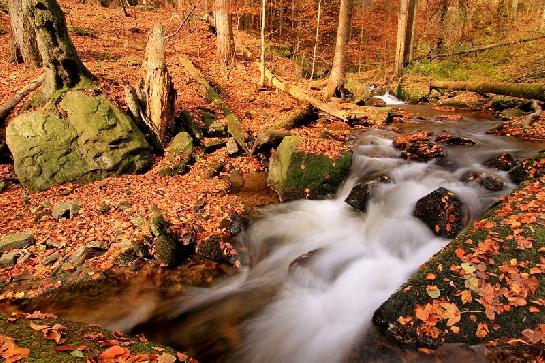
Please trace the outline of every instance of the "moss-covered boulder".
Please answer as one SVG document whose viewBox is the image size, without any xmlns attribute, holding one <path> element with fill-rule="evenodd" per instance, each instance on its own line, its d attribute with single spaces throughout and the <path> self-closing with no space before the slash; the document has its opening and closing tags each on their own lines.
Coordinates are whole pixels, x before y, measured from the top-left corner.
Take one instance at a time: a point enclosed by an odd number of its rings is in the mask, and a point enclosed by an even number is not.
<svg viewBox="0 0 545 363">
<path fill-rule="evenodd" d="M 315 199 L 323 197 L 328 194 L 334 193 L 339 185 L 350 172 L 352 157 L 352 153 L 343 143 L 335 141 L 294 136 L 289 136 L 284 138 L 277 150 L 272 153 L 269 167 L 268 184 L 279 194 L 281 201 L 287 201 L 304 198 Z"/>
<path fill-rule="evenodd" d="M 193 148 L 192 138 L 188 132 L 180 132 L 172 140 L 165 153 L 165 157 L 162 162 L 163 165 L 160 172 L 161 175 L 167 175 L 171 176 L 183 173 L 187 164 L 191 159 Z"/>
<path fill-rule="evenodd" d="M 21 183 L 33 191 L 45 190 L 54 185 L 70 181 L 87 182 L 98 180 L 108 176 L 142 172 L 151 165 L 151 149 L 144 136 L 127 115 L 104 97 L 89 96 L 80 91 L 67 92 L 58 106 L 59 111 L 44 110 L 24 113 L 12 120 L 7 128 L 6 135 L 7 143 L 13 155 L 15 170 Z"/>
<path fill-rule="evenodd" d="M 479 343 L 483 341 L 521 339 L 534 343 L 535 337 L 543 334 L 545 319 L 545 230 L 543 219 L 545 208 L 545 177 L 528 181 L 489 211 L 466 232 L 460 235 L 428 261 L 375 312 L 373 320 L 378 327 L 399 342 L 428 346 L 434 346 L 444 343 Z"/>
<path fill-rule="evenodd" d="M 545 150 L 543 150 L 534 156 L 518 164 L 509 170 L 509 174 L 512 180 L 516 183 L 520 183 L 530 178 L 538 178 L 545 175 Z"/>
</svg>

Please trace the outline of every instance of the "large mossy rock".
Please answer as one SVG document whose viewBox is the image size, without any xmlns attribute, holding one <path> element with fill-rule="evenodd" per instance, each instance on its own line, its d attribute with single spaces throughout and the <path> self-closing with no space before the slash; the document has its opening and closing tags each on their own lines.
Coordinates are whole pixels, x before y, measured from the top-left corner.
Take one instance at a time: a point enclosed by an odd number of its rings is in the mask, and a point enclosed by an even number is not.
<svg viewBox="0 0 545 363">
<path fill-rule="evenodd" d="M 71 91 L 66 93 L 59 105 L 60 113 L 46 110 L 23 113 L 10 122 L 7 129 L 6 138 L 14 160 L 15 170 L 20 181 L 30 190 L 39 191 L 47 189 L 54 185 L 72 181 L 84 183 L 101 179 L 110 176 L 142 172 L 151 165 L 151 149 L 144 136 L 127 115 L 104 97 L 89 96 L 80 91 Z"/>
<path fill-rule="evenodd" d="M 479 220 L 466 232 L 460 235 L 430 259 L 375 312 L 373 320 L 376 325 L 398 342 L 423 346 L 435 346 L 445 343 L 465 343 L 472 344 L 499 339 L 503 341 L 521 339 L 535 343 L 543 333 L 540 327 L 545 327 L 545 268 L 544 262 L 545 240 L 545 229 L 542 216 L 545 210 L 545 177 L 527 181 Z"/>
<path fill-rule="evenodd" d="M 272 153 L 269 168 L 268 184 L 279 194 L 282 201 L 287 201 L 305 198 L 316 199 L 335 192 L 343 179 L 349 175 L 352 161 L 352 152 L 342 143 L 330 140 L 306 138 L 295 136 L 287 136 L 282 142 L 276 151 Z"/>
</svg>

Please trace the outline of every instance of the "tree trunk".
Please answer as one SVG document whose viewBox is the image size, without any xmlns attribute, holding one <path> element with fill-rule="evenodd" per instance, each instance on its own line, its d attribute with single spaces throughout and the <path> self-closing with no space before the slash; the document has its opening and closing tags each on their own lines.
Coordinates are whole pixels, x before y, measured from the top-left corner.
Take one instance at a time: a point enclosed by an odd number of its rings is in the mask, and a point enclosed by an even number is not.
<svg viewBox="0 0 545 363">
<path fill-rule="evenodd" d="M 515 21 L 517 20 L 518 10 L 518 0 L 512 0 L 510 1 L 509 16 L 511 21 Z"/>
<path fill-rule="evenodd" d="M 403 58 L 403 65 L 404 67 L 408 65 L 412 62 L 414 56 L 415 30 L 416 26 L 417 4 L 417 0 L 409 0 L 408 9 L 408 13 L 407 26 L 405 36 L 405 42 Z"/>
<path fill-rule="evenodd" d="M 352 6 L 352 0 L 340 0 L 339 22 L 337 32 L 336 46 L 332 69 L 327 86 L 324 88 L 323 95 L 324 99 L 328 100 L 337 93 L 342 97 L 344 93 L 345 69 L 347 56 L 347 46 L 349 38 Z"/>
<path fill-rule="evenodd" d="M 71 40 L 68 34 L 64 14 L 58 3 L 54 0 L 23 0 L 23 4 L 25 11 L 33 20 L 36 31 L 38 48 L 41 55 L 46 74 L 46 79 L 42 87 L 42 96 L 46 99 L 51 97 L 57 90 L 69 88 L 90 83 L 94 78 L 81 61 Z"/>
<path fill-rule="evenodd" d="M 317 22 L 315 38 L 315 42 L 313 52 L 312 64 L 311 71 L 310 80 L 312 80 L 314 76 L 315 67 L 315 63 L 316 59 L 318 46 L 319 42 L 320 27 L 321 13 L 321 0 L 318 0 L 318 5 Z"/>
<path fill-rule="evenodd" d="M 406 47 L 407 33 L 409 6 L 409 0 L 400 0 L 400 6 L 398 20 L 397 39 L 396 50 L 395 63 L 394 70 L 396 75 L 401 75 L 403 70 L 404 62 L 404 58 L 406 54 Z"/>
<path fill-rule="evenodd" d="M 430 83 L 430 90 L 435 89 L 442 89 L 450 91 L 470 91 L 482 94 L 490 93 L 508 96 L 545 101 L 545 84 L 531 84 L 513 83 L 491 82 L 472 82 L 444 81 L 442 82 L 438 81 Z"/>
<path fill-rule="evenodd" d="M 540 30 L 541 32 L 545 32 L 545 9 L 544 7 L 541 19 Z"/>
<path fill-rule="evenodd" d="M 266 12 L 266 0 L 262 0 L 261 13 L 261 55 L 260 59 L 261 63 L 260 74 L 259 87 L 264 87 L 265 81 L 265 34 L 266 18 L 265 20 Z"/>
<path fill-rule="evenodd" d="M 229 0 L 215 0 L 215 7 L 214 11 L 215 23 L 217 31 L 217 41 L 218 57 L 221 63 L 228 65 L 234 61 L 235 53 L 234 41 L 232 29 Z"/>
<path fill-rule="evenodd" d="M 143 107 L 143 119 L 154 136 L 155 142 L 160 149 L 164 150 L 168 144 L 175 130 L 175 111 L 176 91 L 166 65 L 164 46 L 164 40 L 163 27 L 160 25 L 156 25 L 150 34 L 146 48 L 145 57 L 143 68 L 145 73 L 143 78 L 140 83 L 138 90 L 138 96 Z"/>
<path fill-rule="evenodd" d="M 36 31 L 32 19 L 29 15 L 31 14 L 31 10 L 23 8 L 24 0 L 8 0 L 8 9 L 12 33 L 12 38 L 11 51 L 13 60 L 18 63 L 25 63 L 35 67 L 41 67 L 42 61 L 36 38 Z"/>
</svg>

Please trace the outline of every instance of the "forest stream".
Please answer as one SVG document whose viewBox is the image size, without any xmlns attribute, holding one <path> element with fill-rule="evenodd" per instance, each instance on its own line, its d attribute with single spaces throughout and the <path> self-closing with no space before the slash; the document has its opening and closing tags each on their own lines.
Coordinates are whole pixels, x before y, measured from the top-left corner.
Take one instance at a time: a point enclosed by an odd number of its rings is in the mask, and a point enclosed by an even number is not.
<svg viewBox="0 0 545 363">
<path fill-rule="evenodd" d="M 425 129 L 438 134 L 443 130 L 478 141 L 474 146 L 446 146 L 446 157 L 425 163 L 399 159 L 400 151 L 392 147 L 392 139 L 399 134 L 391 130 L 367 129 L 354 135 L 350 143 L 354 156 L 351 175 L 332 200 L 303 200 L 271 206 L 265 209 L 238 238 L 243 265 L 238 274 L 227 278 L 210 288 L 192 288 L 174 296 L 155 289 L 141 289 L 137 300 L 123 295 L 102 297 L 84 317 L 76 303 L 60 315 L 67 318 L 101 323 L 110 328 L 145 334 L 156 341 L 187 349 L 202 362 L 224 361 L 245 363 L 292 362 L 421 361 L 432 358 L 413 349 L 402 349 L 374 333 L 371 319 L 374 311 L 424 262 L 449 241 L 436 237 L 413 213 L 416 201 L 441 186 L 453 191 L 466 203 L 470 220 L 478 218 L 485 210 L 515 187 L 506 172 L 485 168 L 482 161 L 501 152 L 507 152 L 522 160 L 538 152 L 540 145 L 516 139 L 485 134 L 499 122 L 488 113 L 456 112 L 464 117 L 458 121 L 450 121 L 447 116 L 453 112 L 433 110 L 430 105 L 402 105 L 397 107 L 412 114 L 399 126 L 403 134 Z M 388 182 L 373 182 L 367 213 L 358 212 L 343 201 L 357 182 L 374 180 L 388 175 Z M 445 346 L 440 361 L 486 361 L 482 347 L 459 347 Z M 504 188 L 499 192 L 488 191 L 477 183 L 460 181 L 467 171 L 486 172 L 504 180 Z"/>
</svg>

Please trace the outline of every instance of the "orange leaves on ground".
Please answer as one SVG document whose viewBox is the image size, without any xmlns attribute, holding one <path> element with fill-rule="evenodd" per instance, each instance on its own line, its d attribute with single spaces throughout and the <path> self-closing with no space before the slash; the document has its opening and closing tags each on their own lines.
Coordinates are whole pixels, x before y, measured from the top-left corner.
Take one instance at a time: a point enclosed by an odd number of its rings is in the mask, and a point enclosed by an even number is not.
<svg viewBox="0 0 545 363">
<path fill-rule="evenodd" d="M 446 326 L 453 326 L 461 320 L 461 314 L 457 306 L 452 303 L 435 301 L 431 304 L 421 305 L 417 305 L 415 310 L 415 314 L 416 318 L 420 320 L 429 326 L 434 326 L 441 320 L 446 320 Z"/>
<path fill-rule="evenodd" d="M 114 345 L 109 348 L 100 354 L 98 358 L 99 363 L 113 363 L 121 359 L 125 359 L 129 357 L 130 355 L 130 351 L 126 348 L 122 347 L 118 345 Z"/>
<path fill-rule="evenodd" d="M 488 325 L 485 323 L 478 323 L 478 326 L 476 332 L 476 336 L 480 338 L 484 338 L 488 335 L 489 329 Z"/>
<path fill-rule="evenodd" d="M 56 324 L 51 327 L 47 327 L 47 326 L 41 330 L 42 332 L 42 336 L 47 340 L 51 340 L 55 342 L 57 344 L 61 344 L 65 341 L 62 337 L 66 329 L 67 328 L 60 324 Z"/>
<path fill-rule="evenodd" d="M 472 300 L 472 296 L 471 291 L 467 290 L 463 290 L 462 292 L 461 290 L 460 297 L 463 304 L 470 303 Z"/>
<path fill-rule="evenodd" d="M 456 256 L 460 259 L 462 259 L 465 255 L 465 251 L 464 249 L 460 247 L 461 248 L 457 248 L 455 251 Z"/>
<path fill-rule="evenodd" d="M 86 345 L 82 344 L 66 344 L 68 345 L 64 345 L 55 347 L 55 351 L 83 351 L 88 349 Z"/>
<path fill-rule="evenodd" d="M 545 344 L 545 324 L 540 324 L 537 328 L 533 329 L 526 329 L 522 331 L 522 334 L 525 339 L 526 340 L 533 344 L 541 343 Z"/>
<path fill-rule="evenodd" d="M 0 335 L 0 356 L 5 359 L 5 363 L 11 363 L 19 361 L 28 358 L 30 353 L 30 349 L 19 347 L 10 336 Z"/>
</svg>

